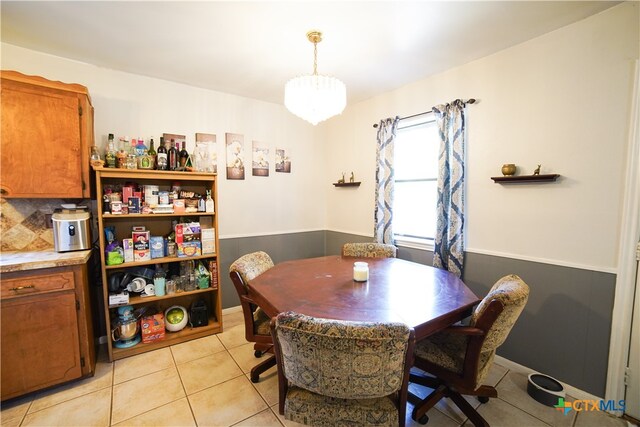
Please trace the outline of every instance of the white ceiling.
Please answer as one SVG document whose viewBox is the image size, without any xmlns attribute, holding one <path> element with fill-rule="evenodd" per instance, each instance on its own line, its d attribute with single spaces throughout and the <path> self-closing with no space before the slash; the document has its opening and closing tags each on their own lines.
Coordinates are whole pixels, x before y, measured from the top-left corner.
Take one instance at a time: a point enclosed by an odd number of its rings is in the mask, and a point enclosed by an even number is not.
<svg viewBox="0 0 640 427">
<path fill-rule="evenodd" d="M 112 69 L 173 81 L 276 103 L 283 103 L 283 86 L 287 80 L 297 75 L 311 73 L 313 66 L 313 46 L 306 38 L 306 31 L 319 28 L 324 34 L 324 39 L 318 46 L 318 73 L 335 76 L 346 83 L 349 103 L 357 102 L 509 47 L 597 13 L 618 3 L 610 1 L 521 1 L 499 2 L 469 1 L 373 1 L 224 2 L 220 1 L 107 1 L 0 1 L 1 18 L 1 38 L 3 42 Z"/>
</svg>

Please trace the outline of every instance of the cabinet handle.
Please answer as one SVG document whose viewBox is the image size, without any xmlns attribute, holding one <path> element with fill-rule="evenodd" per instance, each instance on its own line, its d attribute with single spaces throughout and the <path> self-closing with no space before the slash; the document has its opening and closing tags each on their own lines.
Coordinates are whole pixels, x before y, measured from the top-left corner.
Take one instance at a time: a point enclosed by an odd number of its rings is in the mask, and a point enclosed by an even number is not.
<svg viewBox="0 0 640 427">
<path fill-rule="evenodd" d="M 31 289 L 35 288 L 35 285 L 29 285 L 27 286 L 21 286 L 13 288 L 8 289 L 12 291 L 17 291 L 25 289 Z"/>
</svg>

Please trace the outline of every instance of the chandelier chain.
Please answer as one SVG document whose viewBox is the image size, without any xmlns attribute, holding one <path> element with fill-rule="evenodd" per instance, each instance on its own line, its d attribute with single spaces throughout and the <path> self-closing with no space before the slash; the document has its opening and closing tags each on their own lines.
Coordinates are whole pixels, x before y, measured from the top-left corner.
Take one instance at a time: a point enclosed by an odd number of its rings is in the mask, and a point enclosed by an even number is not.
<svg viewBox="0 0 640 427">
<path fill-rule="evenodd" d="M 317 42 L 314 41 L 314 68 L 313 75 L 317 75 Z"/>
</svg>

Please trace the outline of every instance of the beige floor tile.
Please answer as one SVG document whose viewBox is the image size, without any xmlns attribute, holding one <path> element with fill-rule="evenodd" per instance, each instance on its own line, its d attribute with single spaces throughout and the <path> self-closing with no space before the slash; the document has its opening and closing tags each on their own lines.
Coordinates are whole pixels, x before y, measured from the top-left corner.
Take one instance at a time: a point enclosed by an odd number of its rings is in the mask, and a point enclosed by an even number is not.
<svg viewBox="0 0 640 427">
<path fill-rule="evenodd" d="M 272 355 L 268 353 L 259 358 L 255 358 L 254 352 L 255 352 L 253 343 L 249 343 L 245 341 L 245 344 L 235 347 L 231 348 L 228 350 L 231 355 L 236 362 L 240 367 L 244 373 L 250 372 L 252 368 L 263 361 L 268 360 L 266 359 Z"/>
<path fill-rule="evenodd" d="M 282 425 L 274 413 L 269 409 L 263 411 L 233 426 L 243 426 L 250 427 L 248 426 L 261 427 L 281 427 Z"/>
<path fill-rule="evenodd" d="M 110 388 L 113 383 L 113 363 L 97 363 L 95 373 L 93 377 L 88 378 L 48 390 L 37 395 L 29 409 L 29 413 L 35 412 L 71 399 L 105 388 Z"/>
<path fill-rule="evenodd" d="M 527 385 L 528 381 L 527 376 L 521 373 L 509 372 L 500 382 L 497 388 L 499 398 L 540 419 L 548 424 L 556 426 L 572 426 L 576 415 L 575 411 L 571 411 L 565 415 L 564 413 L 552 407 L 546 406 L 533 399 L 527 392 Z M 572 401 L 571 396 L 566 399 Z"/>
<path fill-rule="evenodd" d="M 213 335 L 175 345 L 170 347 L 175 363 L 180 364 L 190 361 L 225 350 L 225 348 L 220 341 L 217 336 Z"/>
<path fill-rule="evenodd" d="M 627 427 L 628 423 L 624 420 L 602 411 L 582 411 L 577 414 L 575 425 L 575 427 Z"/>
<path fill-rule="evenodd" d="M 163 348 L 157 350 L 129 357 L 115 361 L 114 370 L 114 385 L 155 372 L 168 368 L 175 365 L 170 348 Z"/>
<path fill-rule="evenodd" d="M 196 425 L 187 398 L 187 397 L 171 402 L 129 419 L 114 425 L 117 426 L 147 426 L 151 427 L 170 426 L 179 426 L 184 427 Z"/>
<path fill-rule="evenodd" d="M 171 367 L 166 369 L 113 386 L 112 424 L 119 423 L 186 396 L 176 368 Z"/>
<path fill-rule="evenodd" d="M 267 403 L 270 406 L 278 403 L 279 398 L 278 387 L 278 379 L 277 370 L 275 366 L 261 375 L 259 383 L 252 383 L 253 385 Z M 250 374 L 245 374 L 246 378 L 250 381 Z"/>
<path fill-rule="evenodd" d="M 29 396 L 14 400 L 8 403 L 3 402 L 0 406 L 0 425 L 3 427 L 15 426 L 19 426 L 33 401 L 33 396 Z"/>
<path fill-rule="evenodd" d="M 225 330 L 233 327 L 239 325 L 244 325 L 244 318 L 243 313 L 241 309 L 240 310 L 229 313 L 223 315 L 223 324 Z"/>
<path fill-rule="evenodd" d="M 111 398 L 111 388 L 105 388 L 100 390 L 90 393 L 84 395 L 27 415 L 24 420 L 22 426 L 109 426 L 109 414 Z"/>
<path fill-rule="evenodd" d="M 477 410 L 484 419 L 493 427 L 503 427 L 524 426 L 531 427 L 542 426 L 547 427 L 547 424 L 512 405 L 500 399 L 492 399 L 489 403 L 481 405 Z M 466 427 L 473 425 L 467 420 L 464 425 Z"/>
<path fill-rule="evenodd" d="M 247 343 L 245 336 L 245 329 L 244 324 L 228 328 L 223 328 L 225 329 L 223 333 L 217 335 L 220 340 L 227 350 Z"/>
<path fill-rule="evenodd" d="M 432 408 L 427 414 L 429 420 L 427 425 L 434 427 L 434 426 L 441 427 L 454 427 L 459 425 L 459 424 L 443 413 L 435 408 Z M 407 408 L 405 420 L 405 425 L 408 427 L 419 427 L 424 426 L 411 418 L 414 407 L 411 403 L 407 403 Z"/>
<path fill-rule="evenodd" d="M 224 351 L 176 366 L 187 394 L 190 395 L 204 389 L 242 375 L 242 371 L 240 369 L 231 357 L 228 352 Z"/>
<path fill-rule="evenodd" d="M 188 396 L 188 398 L 198 425 L 213 426 L 229 426 L 246 419 L 266 409 L 267 405 L 244 375 L 225 382 Z"/>
</svg>

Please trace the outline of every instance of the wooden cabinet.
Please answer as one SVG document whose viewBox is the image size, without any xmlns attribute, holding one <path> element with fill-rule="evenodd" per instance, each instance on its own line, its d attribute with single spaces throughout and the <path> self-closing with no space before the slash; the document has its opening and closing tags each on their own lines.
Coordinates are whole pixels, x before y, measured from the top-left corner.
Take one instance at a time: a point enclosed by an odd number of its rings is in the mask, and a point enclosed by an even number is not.
<svg viewBox="0 0 640 427">
<path fill-rule="evenodd" d="M 0 287 L 1 313 L 1 396 L 3 400 L 93 374 L 95 369 L 95 350 L 89 300 L 86 264 L 80 265 L 4 273 Z"/>
<path fill-rule="evenodd" d="M 0 192 L 3 197 L 22 198 L 85 198 L 90 196 L 89 173 L 89 150 L 93 143 L 93 110 L 87 88 L 80 85 L 50 81 L 40 77 L 28 76 L 12 71 L 2 71 L 1 75 Z"/>
<path fill-rule="evenodd" d="M 219 268 L 217 212 L 218 208 L 217 198 L 216 175 L 196 172 L 171 172 L 148 170 L 134 170 L 99 168 L 96 172 L 96 190 L 102 273 L 104 294 L 106 334 L 110 341 L 109 350 L 109 357 L 112 361 L 133 355 L 221 332 L 222 328 L 221 295 L 219 285 Z M 106 265 L 105 248 L 107 244 L 105 234 L 105 227 L 113 227 L 116 241 L 132 237 L 133 226 L 144 226 L 151 236 L 166 236 L 172 231 L 173 223 L 188 222 L 190 221 L 206 223 L 214 229 L 215 241 L 215 253 L 185 257 L 165 256 L 142 261 L 132 261 L 114 265 Z M 118 348 L 113 345 L 110 329 L 118 318 L 117 308 L 123 305 L 130 305 L 136 310 L 142 307 L 147 307 L 161 312 L 176 304 L 189 310 L 192 303 L 202 298 L 206 304 L 209 318 L 206 326 L 193 327 L 189 325 L 177 332 L 166 331 L 163 339 L 150 343 L 139 343 L 127 348 Z M 109 291 L 107 285 L 111 276 L 118 273 L 133 273 L 135 268 L 144 267 L 151 269 L 158 264 L 174 269 L 180 262 L 189 260 L 202 261 L 211 274 L 210 287 L 160 296 L 142 296 L 133 292 L 129 293 L 129 304 L 109 304 Z M 216 213 L 181 213 L 149 214 L 135 213 L 119 214 L 103 213 L 103 195 L 106 187 L 119 188 L 124 184 L 134 182 L 143 190 L 145 186 L 158 186 L 159 191 L 168 191 L 174 183 L 179 182 L 183 191 L 189 191 L 202 194 L 207 190 L 211 191 Z"/>
</svg>

